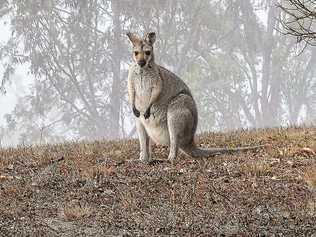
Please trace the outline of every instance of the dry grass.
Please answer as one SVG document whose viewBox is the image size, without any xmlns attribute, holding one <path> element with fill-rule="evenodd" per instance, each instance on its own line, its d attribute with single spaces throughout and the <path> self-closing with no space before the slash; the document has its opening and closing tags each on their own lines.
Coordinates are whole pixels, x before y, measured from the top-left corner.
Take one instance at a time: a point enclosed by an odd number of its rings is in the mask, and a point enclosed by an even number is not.
<svg viewBox="0 0 316 237">
<path fill-rule="evenodd" d="M 272 173 L 272 167 L 270 164 L 261 162 L 253 162 L 248 164 L 248 163 L 243 165 L 241 168 L 241 172 L 242 172 L 247 175 L 252 176 L 260 177 L 261 176 L 270 176 Z"/>
<path fill-rule="evenodd" d="M 71 204 L 73 203 L 65 205 L 65 206 L 62 210 L 61 216 L 65 219 L 65 220 L 70 221 L 78 220 L 85 217 L 85 218 L 89 217 L 93 213 L 91 208 L 89 206 L 85 205 L 83 206 L 79 204 Z"/>
<path fill-rule="evenodd" d="M 305 181 L 311 188 L 316 190 L 316 166 L 309 168 L 307 168 L 304 174 L 304 179 Z"/>
<path fill-rule="evenodd" d="M 310 236 L 316 233 L 316 138 L 316 128 L 291 128 L 289 129 L 272 129 L 253 131 L 239 131 L 231 133 L 214 133 L 204 134 L 198 137 L 198 143 L 204 146 L 231 146 L 266 144 L 266 148 L 255 151 L 218 156 L 206 159 L 196 160 L 180 155 L 176 164 L 162 163 L 148 165 L 125 161 L 138 158 L 139 148 L 137 140 L 84 143 L 69 143 L 54 145 L 26 147 L 0 150 L 0 236 L 171 236 L 221 236 Z M 158 159 L 165 159 L 168 155 L 168 148 L 160 146 L 154 146 L 153 156 Z"/>
</svg>

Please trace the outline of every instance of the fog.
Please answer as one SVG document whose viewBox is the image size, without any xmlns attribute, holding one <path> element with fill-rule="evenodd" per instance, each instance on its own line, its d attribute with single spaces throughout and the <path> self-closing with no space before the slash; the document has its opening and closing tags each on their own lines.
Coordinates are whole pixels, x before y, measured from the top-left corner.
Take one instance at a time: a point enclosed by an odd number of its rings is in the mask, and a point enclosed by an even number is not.
<svg viewBox="0 0 316 237">
<path fill-rule="evenodd" d="M 20 144 L 39 144 L 60 142 L 71 140 L 122 139 L 135 137 L 134 118 L 127 97 L 127 75 L 128 65 L 132 63 L 132 47 L 126 35 L 129 31 L 137 33 L 141 36 L 150 31 L 156 32 L 157 38 L 154 48 L 156 62 L 172 71 L 182 78 L 191 89 L 198 106 L 199 120 L 198 132 L 211 131 L 227 131 L 239 129 L 303 125 L 313 125 L 316 121 L 316 47 L 299 44 L 293 36 L 283 34 L 279 19 L 286 17 L 276 5 L 275 0 L 224 0 L 220 1 L 192 0 L 169 1 L 163 0 L 143 1 L 131 0 L 36 0 L 32 1 L 0 0 L 0 71 L 1 75 L 0 114 L 0 146 L 12 146 Z"/>
</svg>

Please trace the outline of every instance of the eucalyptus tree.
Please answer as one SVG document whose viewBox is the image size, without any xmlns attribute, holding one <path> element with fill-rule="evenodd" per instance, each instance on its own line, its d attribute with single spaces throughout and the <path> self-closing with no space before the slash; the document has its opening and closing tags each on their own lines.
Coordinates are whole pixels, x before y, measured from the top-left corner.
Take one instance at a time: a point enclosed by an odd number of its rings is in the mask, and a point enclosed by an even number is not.
<svg viewBox="0 0 316 237">
<path fill-rule="evenodd" d="M 55 0 L 43 1 L 12 0 L 7 2 L 10 8 L 11 27 L 13 31 L 12 38 L 2 49 L 3 55 L 9 60 L 4 81 L 8 80 L 17 64 L 29 64 L 31 74 L 35 76 L 34 84 L 31 94 L 19 101 L 9 121 L 23 128 L 29 140 L 39 139 L 50 134 L 52 139 L 59 139 L 60 135 L 69 134 L 89 138 L 113 138 L 124 137 L 127 133 L 125 118 L 130 111 L 125 102 L 126 98 L 124 93 L 127 73 L 127 64 L 131 62 L 131 55 L 128 49 L 125 34 L 128 31 L 144 32 L 150 29 L 156 30 L 159 36 L 157 55 L 159 61 L 168 66 L 177 73 L 182 74 L 190 63 L 194 62 L 197 54 L 190 54 L 190 48 L 202 38 L 195 33 L 198 24 L 202 22 L 200 12 L 207 16 L 212 5 L 204 1 L 184 1 L 180 2 L 154 1 L 147 5 L 139 1 L 112 1 L 108 0 L 100 1 L 59 1 Z"/>
<path fill-rule="evenodd" d="M 30 125 L 30 129 L 37 129 L 30 121 L 42 121 L 41 128 L 48 127 L 61 121 L 66 129 L 72 128 L 74 132 L 87 137 L 96 138 L 100 137 L 117 138 L 120 132 L 120 121 L 119 117 L 121 108 L 120 100 L 123 94 L 121 85 L 123 74 L 121 64 L 124 53 L 124 48 L 121 44 L 121 36 L 124 23 L 121 19 L 119 2 L 115 1 L 26 1 L 18 0 L 9 2 L 12 32 L 12 37 L 3 50 L 9 60 L 4 80 L 7 80 L 15 65 L 21 63 L 28 63 L 31 72 L 35 77 L 34 87 L 31 94 L 18 104 L 15 115 L 22 123 Z"/>
<path fill-rule="evenodd" d="M 167 67 L 180 76 L 184 78 L 191 88 L 198 104 L 200 116 L 200 131 L 215 129 L 234 129 L 247 126 L 252 127 L 277 126 L 285 122 L 297 123 L 304 109 L 307 117 L 313 118 L 315 113 L 312 113 L 315 83 L 315 52 L 309 48 L 298 58 L 295 52 L 295 41 L 283 35 L 276 30 L 279 23 L 276 18 L 281 10 L 275 7 L 276 1 L 272 0 L 253 1 L 249 0 L 218 1 L 192 0 L 173 1 L 155 0 L 148 2 L 136 0 L 89 0 L 85 1 L 73 0 L 7 0 L 0 7 L 2 11 L 11 21 L 12 36 L 6 45 L 1 46 L 1 59 L 7 67 L 2 81 L 9 81 L 16 66 L 22 64 L 28 67 L 34 81 L 30 94 L 20 99 L 13 113 L 6 116 L 10 128 L 23 132 L 21 139 L 26 142 L 43 141 L 59 141 L 68 137 L 97 139 L 103 137 L 110 139 L 129 136 L 133 130 L 131 110 L 126 101 L 126 85 L 127 69 L 132 60 L 131 49 L 124 33 L 131 31 L 142 34 L 147 31 L 156 31 L 158 39 L 155 44 L 155 52 L 156 62 Z M 258 9 L 266 13 L 266 20 L 262 21 L 256 12 Z"/>
<path fill-rule="evenodd" d="M 201 62 L 202 67 L 196 66 L 194 74 L 199 76 L 203 82 L 199 89 L 201 93 L 199 99 L 205 106 L 199 109 L 205 112 L 204 121 L 215 121 L 221 129 L 234 129 L 247 126 L 254 127 L 269 127 L 299 123 L 306 108 L 312 108 L 314 104 L 316 79 L 315 74 L 316 63 L 313 49 L 309 48 L 298 58 L 295 41 L 290 37 L 286 37 L 277 30 L 279 28 L 277 18 L 280 13 L 280 9 L 276 8 L 276 1 L 254 1 L 236 0 L 234 1 L 226 1 L 226 8 L 222 11 L 221 24 L 227 27 L 222 27 L 229 37 L 223 38 L 215 45 L 219 50 L 212 54 L 206 54 Z M 267 12 L 265 21 L 260 20 L 256 12 L 259 8 Z M 310 117 L 314 117 L 311 109 L 307 109 Z M 219 84 L 208 83 L 213 80 L 219 80 Z M 214 124 L 210 126 L 205 123 L 207 129 L 214 128 Z"/>
</svg>

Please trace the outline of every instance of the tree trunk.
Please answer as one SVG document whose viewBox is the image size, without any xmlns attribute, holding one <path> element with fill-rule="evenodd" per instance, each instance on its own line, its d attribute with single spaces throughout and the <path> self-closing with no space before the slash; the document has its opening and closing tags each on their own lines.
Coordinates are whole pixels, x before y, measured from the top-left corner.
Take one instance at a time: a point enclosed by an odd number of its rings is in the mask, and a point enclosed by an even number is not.
<svg viewBox="0 0 316 237">
<path fill-rule="evenodd" d="M 122 31 L 120 21 L 120 4 L 118 0 L 113 0 L 111 3 L 113 14 L 113 28 L 112 63 L 113 79 L 110 98 L 111 113 L 110 116 L 110 134 L 107 134 L 109 138 L 115 139 L 119 138 L 120 134 L 119 135 L 120 118 L 121 96 L 122 92 L 121 87 L 121 58 L 122 58 L 121 53 L 121 45 L 120 40 Z"/>
<path fill-rule="evenodd" d="M 276 117 L 269 105 L 269 88 L 271 91 L 271 78 L 272 54 L 274 42 L 273 34 L 274 32 L 276 21 L 276 9 L 272 5 L 274 1 L 272 1 L 271 4 L 268 15 L 268 20 L 267 31 L 264 38 L 265 38 L 263 48 L 263 55 L 262 78 L 262 93 L 261 97 L 262 117 L 262 126 L 270 126 L 274 125 L 274 121 Z"/>
</svg>

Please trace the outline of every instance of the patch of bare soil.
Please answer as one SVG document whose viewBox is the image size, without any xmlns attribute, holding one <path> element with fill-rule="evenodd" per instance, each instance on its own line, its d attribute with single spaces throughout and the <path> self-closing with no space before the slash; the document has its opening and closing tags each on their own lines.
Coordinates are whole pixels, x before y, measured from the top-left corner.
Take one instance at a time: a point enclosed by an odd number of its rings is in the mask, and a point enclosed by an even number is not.
<svg viewBox="0 0 316 237">
<path fill-rule="evenodd" d="M 148 165 L 137 162 L 126 162 L 130 159 L 138 159 L 139 148 L 137 140 L 111 142 L 73 143 L 0 150 L 0 236 L 160 236 L 164 235 L 187 236 L 310 236 L 316 236 L 316 128 L 292 128 L 249 131 L 240 131 L 228 134 L 214 133 L 200 135 L 198 143 L 205 147 L 226 146 L 231 147 L 249 145 L 267 144 L 265 148 L 247 152 L 223 155 L 197 160 L 180 155 L 175 166 L 165 162 Z M 166 159 L 168 155 L 168 148 L 155 145 L 153 157 L 157 159 Z"/>
</svg>

